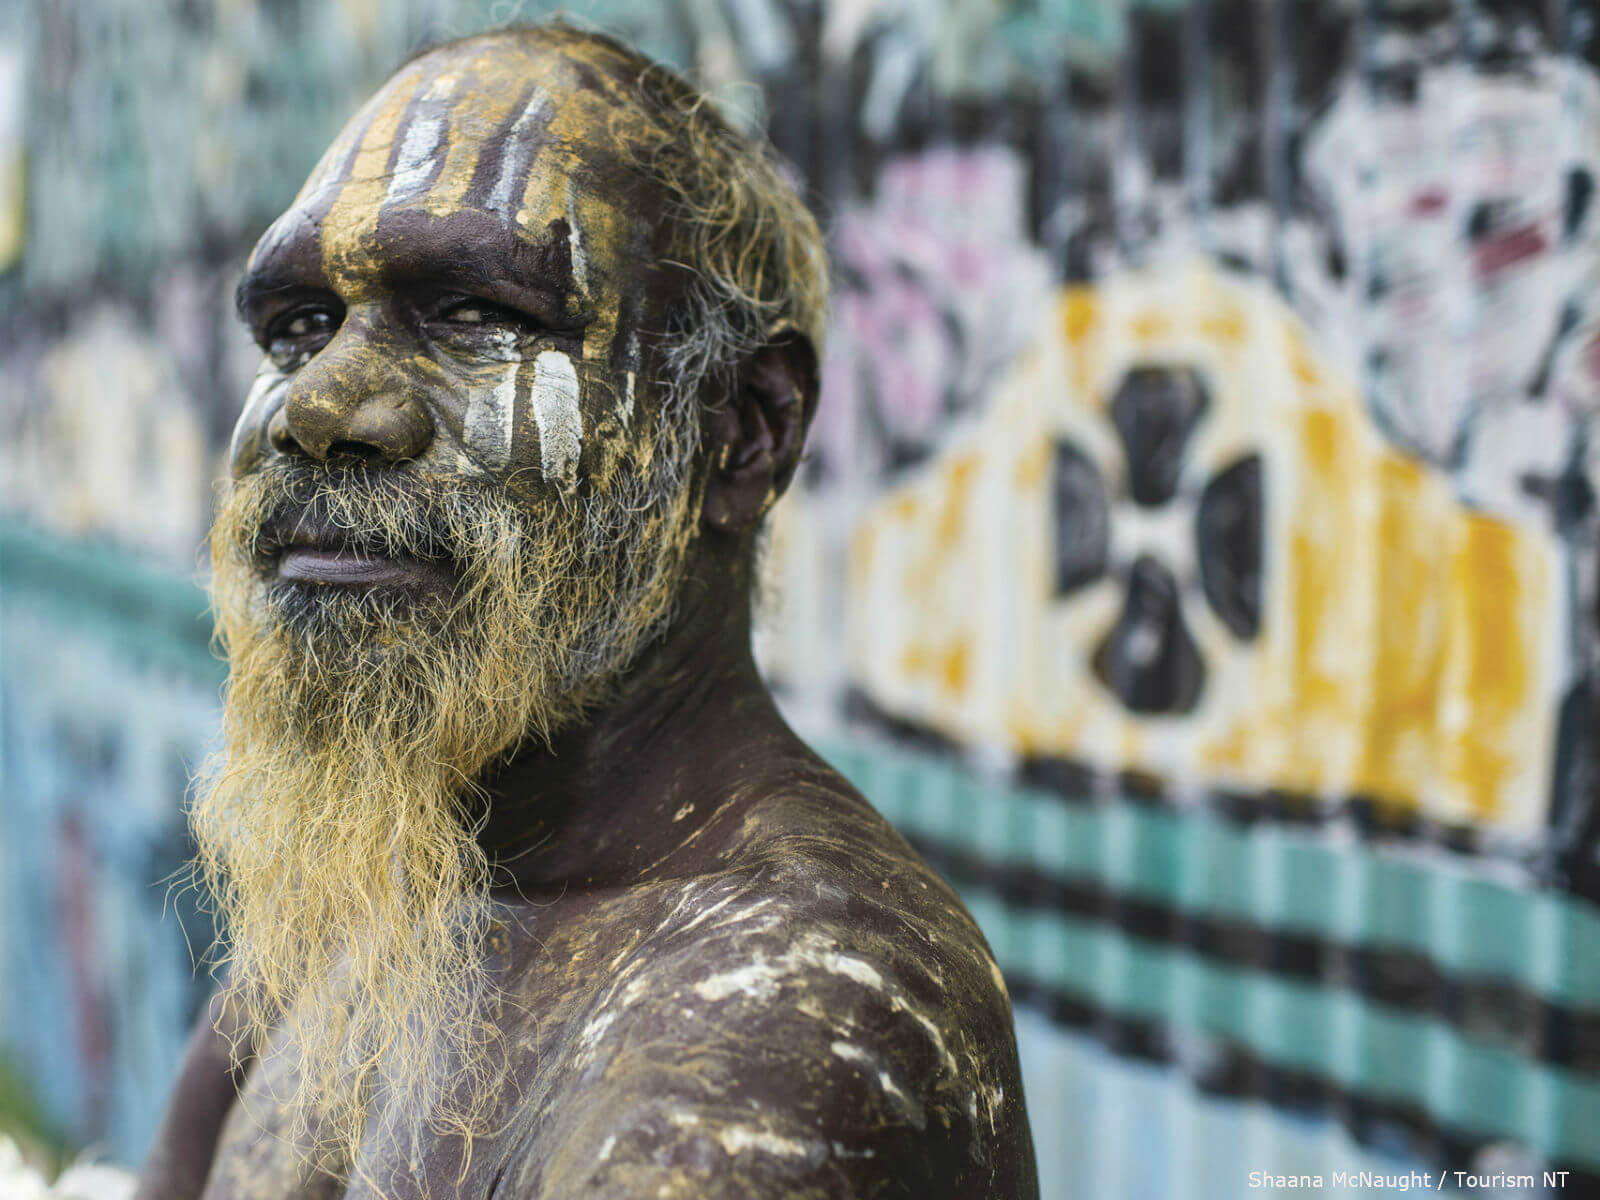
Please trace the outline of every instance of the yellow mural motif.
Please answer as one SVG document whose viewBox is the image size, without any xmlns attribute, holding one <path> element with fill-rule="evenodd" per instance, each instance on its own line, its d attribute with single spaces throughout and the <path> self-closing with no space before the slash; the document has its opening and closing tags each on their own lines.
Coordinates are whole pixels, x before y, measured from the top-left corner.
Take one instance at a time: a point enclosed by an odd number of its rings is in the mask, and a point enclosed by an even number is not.
<svg viewBox="0 0 1600 1200">
<path fill-rule="evenodd" d="M 1267 290 L 1195 265 L 1162 274 L 1124 276 L 1060 293 L 1055 322 L 994 391 L 986 421 L 867 511 L 854 530 L 847 599 L 851 681 L 886 712 L 967 744 L 1076 760 L 1107 770 L 1138 770 L 1206 786 L 1285 790 L 1313 804 L 1360 796 L 1452 824 L 1474 823 L 1511 834 L 1535 832 L 1547 813 L 1565 602 L 1552 535 L 1464 509 L 1443 477 L 1389 447 L 1374 428 L 1353 382 L 1318 352 L 1295 317 Z M 1119 432 L 1112 400 L 1131 373 L 1155 370 L 1200 380 L 1204 398 L 1184 436 L 1169 503 L 1130 499 L 1130 423 Z M 1138 683 L 1117 685 L 1115 656 L 1149 654 L 1149 598 L 1180 612 L 1183 633 L 1171 636 L 1169 674 L 1199 676 L 1198 691 L 1149 698 Z M 1260 580 L 1248 613 L 1204 586 L 1221 542 L 1204 547 L 1202 520 L 1233 521 L 1230 545 L 1254 544 L 1234 568 L 1239 596 Z M 1103 525 L 1103 560 L 1063 572 L 1060 522 L 1081 525 L 1074 546 L 1091 545 Z M 1257 470 L 1260 487 L 1222 495 L 1215 483 Z M 1102 521 L 1085 483 L 1092 477 L 1104 498 Z M 1109 651 L 1107 639 L 1120 620 L 1131 632 Z M 1059 481 L 1060 461 L 1077 464 L 1071 487 Z M 1210 518 L 1199 512 L 1213 493 L 1223 497 Z M 1255 494 L 1254 527 L 1240 517 Z"/>
</svg>

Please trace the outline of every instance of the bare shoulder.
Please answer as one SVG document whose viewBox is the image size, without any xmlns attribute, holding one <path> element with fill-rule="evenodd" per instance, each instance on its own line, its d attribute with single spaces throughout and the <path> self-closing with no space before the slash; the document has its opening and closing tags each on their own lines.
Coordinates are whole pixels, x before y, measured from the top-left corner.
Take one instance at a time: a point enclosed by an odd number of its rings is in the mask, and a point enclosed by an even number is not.
<svg viewBox="0 0 1600 1200">
<path fill-rule="evenodd" d="M 219 994 L 202 1010 L 195 1021 L 163 1120 L 140 1175 L 136 1200 L 189 1200 L 200 1195 L 211 1167 L 218 1136 L 236 1098 L 238 1084 L 246 1064 L 233 1061 L 233 1043 L 239 1035 L 239 1019 Z"/>
<path fill-rule="evenodd" d="M 722 870 L 685 882 L 657 932 L 617 972 L 574 1028 L 564 1059 L 566 1093 L 541 1141 L 549 1150 L 527 1195 L 584 1195 L 1028 1197 L 1037 1194 L 1008 999 L 988 947 L 956 896 L 843 781 L 820 768 L 796 773 L 787 785 L 742 807 Z"/>
</svg>

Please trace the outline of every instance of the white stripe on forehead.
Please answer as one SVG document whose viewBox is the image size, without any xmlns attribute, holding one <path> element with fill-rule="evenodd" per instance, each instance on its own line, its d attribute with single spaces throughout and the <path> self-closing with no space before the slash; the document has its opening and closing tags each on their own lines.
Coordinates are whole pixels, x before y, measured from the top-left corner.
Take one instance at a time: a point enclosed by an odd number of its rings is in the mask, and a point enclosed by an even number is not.
<svg viewBox="0 0 1600 1200">
<path fill-rule="evenodd" d="M 454 91 L 457 77 L 447 74 L 435 78 L 422 98 L 422 104 L 430 107 L 415 116 L 406 130 L 384 203 L 413 194 L 426 185 L 436 156 L 443 146 L 446 126 L 446 114 L 431 106 L 448 98 Z"/>
<path fill-rule="evenodd" d="M 503 144 L 501 168 L 489 200 L 489 208 L 493 211 L 513 214 L 511 199 L 513 189 L 517 189 L 527 169 L 530 153 L 525 136 L 527 130 L 541 115 L 550 111 L 549 98 L 542 89 L 535 88 L 527 104 Z"/>
<path fill-rule="evenodd" d="M 434 158 L 443 140 L 445 120 L 442 114 L 425 114 L 414 119 L 407 131 L 385 199 L 385 204 L 413 194 L 425 186 L 430 176 Z"/>
<path fill-rule="evenodd" d="M 543 351 L 536 357 L 532 396 L 534 417 L 539 431 L 542 465 L 545 479 L 565 486 L 575 483 L 582 438 L 582 423 L 579 405 L 579 386 L 574 366 L 567 355 L 558 351 Z"/>
<path fill-rule="evenodd" d="M 565 184 L 565 204 L 571 262 L 574 279 L 581 293 L 588 294 L 588 279 L 586 253 L 582 233 L 576 216 L 575 205 L 575 183 L 569 175 Z"/>
</svg>

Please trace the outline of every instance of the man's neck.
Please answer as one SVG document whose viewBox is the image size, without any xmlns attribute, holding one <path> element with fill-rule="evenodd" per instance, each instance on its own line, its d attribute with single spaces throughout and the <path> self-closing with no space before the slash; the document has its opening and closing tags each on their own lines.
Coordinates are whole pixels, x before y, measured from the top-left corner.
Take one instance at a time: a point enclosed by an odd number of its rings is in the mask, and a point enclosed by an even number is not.
<svg viewBox="0 0 1600 1200">
<path fill-rule="evenodd" d="M 710 815 L 710 804 L 696 802 L 730 751 L 763 735 L 787 731 L 750 656 L 749 557 L 708 550 L 702 541 L 691 554 L 678 604 L 668 627 L 631 665 L 609 699 L 547 744 L 531 739 L 483 782 L 489 794 L 489 819 L 480 839 L 497 865 L 496 888 L 524 896 L 630 884 L 647 877 Z"/>
</svg>

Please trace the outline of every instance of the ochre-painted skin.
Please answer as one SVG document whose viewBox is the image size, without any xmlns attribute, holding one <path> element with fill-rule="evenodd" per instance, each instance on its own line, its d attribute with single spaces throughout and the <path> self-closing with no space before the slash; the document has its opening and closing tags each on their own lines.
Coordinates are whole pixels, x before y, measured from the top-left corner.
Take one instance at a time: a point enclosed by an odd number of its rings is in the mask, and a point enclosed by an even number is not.
<svg viewBox="0 0 1600 1200">
<path fill-rule="evenodd" d="M 375 1111 L 349 1182 L 305 1168 L 273 1130 L 274 1058 L 245 1064 L 237 1093 L 222 1036 L 201 1020 L 138 1195 L 144 1200 L 317 1197 L 728 1197 L 1034 1197 L 1037 1192 L 1008 999 L 983 939 L 954 894 L 843 780 L 788 731 L 754 669 L 749 650 L 750 545 L 757 520 L 792 472 L 816 397 L 815 357 L 793 335 L 754 355 L 732 400 L 705 418 L 708 476 L 697 538 L 674 622 L 631 670 L 618 698 L 547 748 L 527 748 L 487 782 L 493 808 L 484 839 L 506 867 L 490 949 L 508 1055 L 497 1130 L 471 1144 L 436 1136 L 419 1162 L 408 1161 L 393 1130 L 404 1114 Z M 453 48 L 410 66 L 357 117 L 253 258 L 245 299 L 259 330 L 293 294 L 343 314 L 336 331 L 282 357 L 315 351 L 287 382 L 267 384 L 239 429 L 235 471 L 268 454 L 361 453 L 383 466 L 517 473 L 530 503 L 556 503 L 560 487 L 602 486 L 608 461 L 642 443 L 656 397 L 637 374 L 631 415 L 625 400 L 635 336 L 657 329 L 670 293 L 649 264 L 655 218 L 647 185 L 610 170 L 604 49 L 537 50 L 503 38 Z M 451 288 L 464 296 L 534 306 L 550 333 L 525 331 L 508 459 L 499 466 L 468 415 L 504 384 L 507 362 L 452 329 L 437 335 L 403 296 Z M 538 353 L 564 352 L 578 377 L 582 436 L 575 479 L 547 479 L 547 451 L 522 396 L 537 386 Z M 389 161 L 410 141 L 406 116 L 437 102 L 449 132 L 442 167 L 397 174 Z M 531 172 L 519 188 L 481 163 L 514 152 Z M 516 193 L 517 223 L 508 236 L 491 201 Z M 522 119 L 536 85 L 559 116 Z M 358 184 L 323 187 L 354 154 Z M 415 198 L 397 179 L 433 179 Z"/>
<path fill-rule="evenodd" d="M 450 47 L 404 67 L 347 125 L 316 167 L 289 210 L 272 225 L 253 251 L 240 292 L 241 309 L 267 353 L 235 431 L 230 453 L 233 472 L 246 472 L 272 447 L 296 446 L 320 458 L 337 441 L 365 443 L 422 471 L 502 475 L 522 492 L 570 491 L 581 477 L 601 488 L 625 450 L 648 457 L 658 402 L 640 335 L 662 327 L 676 281 L 658 268 L 661 196 L 625 160 L 642 129 L 603 58 L 593 64 L 502 41 Z"/>
</svg>

